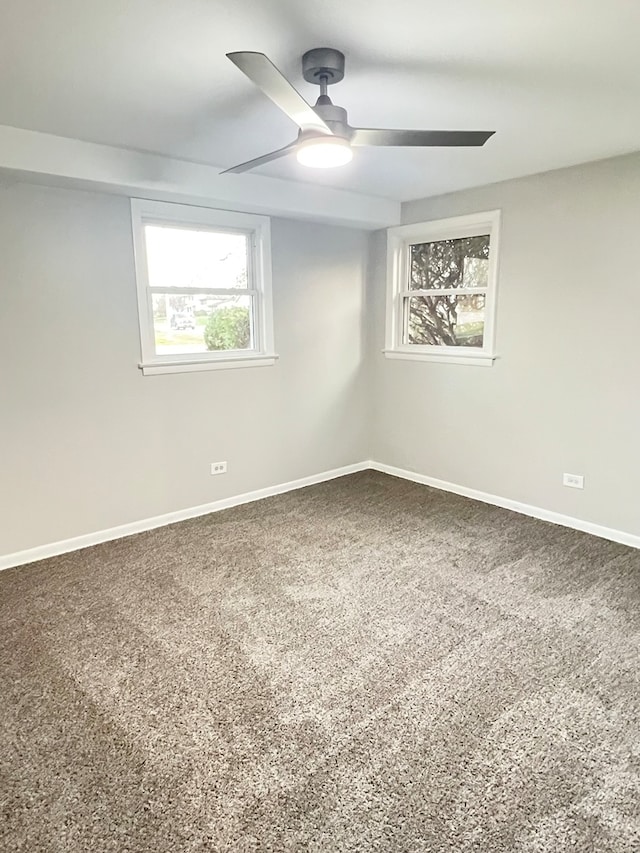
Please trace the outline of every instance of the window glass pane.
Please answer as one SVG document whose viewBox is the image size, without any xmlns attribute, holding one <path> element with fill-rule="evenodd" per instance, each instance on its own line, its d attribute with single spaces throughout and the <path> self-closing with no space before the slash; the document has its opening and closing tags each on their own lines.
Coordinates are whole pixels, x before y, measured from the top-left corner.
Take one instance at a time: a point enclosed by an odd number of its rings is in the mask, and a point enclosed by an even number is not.
<svg viewBox="0 0 640 853">
<path fill-rule="evenodd" d="M 404 301 L 404 343 L 424 345 L 478 347 L 483 347 L 484 330 L 485 296 L 481 294 L 457 295 L 453 294 L 429 297 L 407 297 Z"/>
<path fill-rule="evenodd" d="M 490 240 L 490 235 L 484 235 L 416 244 L 410 245 L 409 289 L 445 289 L 462 287 L 469 288 L 486 288 L 488 284 L 488 275 Z"/>
<path fill-rule="evenodd" d="M 178 296 L 166 294 L 152 294 L 155 349 L 158 355 L 201 353 L 230 350 L 246 350 L 253 348 L 253 325 L 252 296 L 233 296 L 193 295 Z"/>
<path fill-rule="evenodd" d="M 144 229 L 147 259 L 149 286 L 156 288 L 178 287 L 227 288 L 248 288 L 248 237 L 243 234 L 167 226 L 154 224 L 145 224 Z"/>
</svg>

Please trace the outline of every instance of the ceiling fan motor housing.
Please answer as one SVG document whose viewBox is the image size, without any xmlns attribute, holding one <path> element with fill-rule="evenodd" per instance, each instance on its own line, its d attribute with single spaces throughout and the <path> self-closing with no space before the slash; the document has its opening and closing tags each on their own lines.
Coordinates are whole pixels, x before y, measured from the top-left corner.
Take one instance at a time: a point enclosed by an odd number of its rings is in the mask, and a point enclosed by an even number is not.
<svg viewBox="0 0 640 853">
<path fill-rule="evenodd" d="M 343 108 L 332 103 L 329 97 L 325 95 L 321 95 L 314 106 L 314 111 L 320 116 L 330 129 L 334 135 L 349 139 L 353 132 L 348 123 L 347 111 Z"/>
</svg>

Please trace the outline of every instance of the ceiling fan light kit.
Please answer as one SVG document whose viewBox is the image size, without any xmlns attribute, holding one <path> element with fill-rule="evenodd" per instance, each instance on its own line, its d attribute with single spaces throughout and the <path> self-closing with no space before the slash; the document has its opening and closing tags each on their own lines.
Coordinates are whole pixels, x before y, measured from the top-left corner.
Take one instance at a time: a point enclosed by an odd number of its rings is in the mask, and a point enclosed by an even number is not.
<svg viewBox="0 0 640 853">
<path fill-rule="evenodd" d="M 305 81 L 320 85 L 320 95 L 312 108 L 264 54 L 255 52 L 239 52 L 227 54 L 228 58 L 299 127 L 298 139 L 287 146 L 224 171 L 240 173 L 295 152 L 298 163 L 315 168 L 329 168 L 344 165 L 353 159 L 352 146 L 423 147 L 481 146 L 493 135 L 494 131 L 441 131 L 399 130 L 372 128 L 355 128 L 349 125 L 345 108 L 334 105 L 327 93 L 328 86 L 339 82 L 344 78 L 345 58 L 340 51 L 330 48 L 314 48 L 302 56 L 302 70 Z"/>
<path fill-rule="evenodd" d="M 348 140 L 340 137 L 326 137 L 303 139 L 296 146 L 296 160 L 303 165 L 314 168 L 331 168 L 344 165 L 350 162 L 354 155 Z"/>
</svg>

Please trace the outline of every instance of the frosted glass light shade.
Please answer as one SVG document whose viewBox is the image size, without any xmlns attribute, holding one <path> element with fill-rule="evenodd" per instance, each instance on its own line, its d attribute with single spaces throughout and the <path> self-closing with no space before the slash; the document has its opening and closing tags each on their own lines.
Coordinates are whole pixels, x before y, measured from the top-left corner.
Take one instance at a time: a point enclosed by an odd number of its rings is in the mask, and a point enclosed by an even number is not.
<svg viewBox="0 0 640 853">
<path fill-rule="evenodd" d="M 348 141 L 339 137 L 322 137 L 301 142 L 298 146 L 296 154 L 297 160 L 303 165 L 314 168 L 330 168 L 344 165 L 352 160 L 353 153 Z"/>
</svg>

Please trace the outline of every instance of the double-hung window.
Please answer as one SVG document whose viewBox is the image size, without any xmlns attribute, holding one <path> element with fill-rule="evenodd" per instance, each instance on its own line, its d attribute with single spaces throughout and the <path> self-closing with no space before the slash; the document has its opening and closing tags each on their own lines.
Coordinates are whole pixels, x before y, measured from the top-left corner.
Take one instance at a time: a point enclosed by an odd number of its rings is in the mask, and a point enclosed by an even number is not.
<svg viewBox="0 0 640 853">
<path fill-rule="evenodd" d="M 491 365 L 495 356 L 495 326 L 497 265 L 500 211 L 492 211 L 472 215 L 391 228 L 388 232 L 388 273 L 387 328 L 385 353 L 387 357 Z"/>
<path fill-rule="evenodd" d="M 140 366 L 144 373 L 164 373 L 234 367 L 247 367 L 274 363 L 271 297 L 270 230 L 268 217 L 169 203 L 133 199 L 131 203 L 136 269 L 142 360 Z"/>
</svg>

